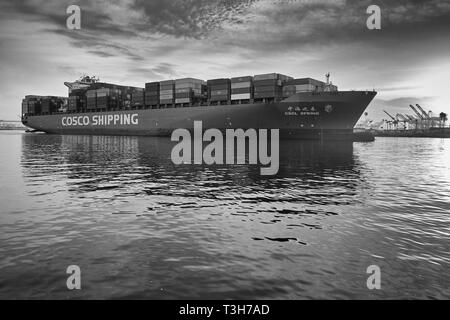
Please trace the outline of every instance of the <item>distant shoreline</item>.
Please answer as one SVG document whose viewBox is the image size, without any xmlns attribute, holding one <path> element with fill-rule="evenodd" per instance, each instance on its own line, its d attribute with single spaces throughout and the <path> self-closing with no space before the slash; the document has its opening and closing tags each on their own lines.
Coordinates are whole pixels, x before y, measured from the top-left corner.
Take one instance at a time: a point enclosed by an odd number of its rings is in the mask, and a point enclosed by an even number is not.
<svg viewBox="0 0 450 320">
<path fill-rule="evenodd" d="M 0 130 L 20 130 L 24 131 L 28 128 L 22 127 L 24 128 L 20 127 L 0 127 Z"/>
<path fill-rule="evenodd" d="M 412 137 L 435 138 L 450 138 L 450 128 L 435 128 L 428 130 L 393 130 L 375 131 L 374 134 L 377 137 Z"/>
</svg>

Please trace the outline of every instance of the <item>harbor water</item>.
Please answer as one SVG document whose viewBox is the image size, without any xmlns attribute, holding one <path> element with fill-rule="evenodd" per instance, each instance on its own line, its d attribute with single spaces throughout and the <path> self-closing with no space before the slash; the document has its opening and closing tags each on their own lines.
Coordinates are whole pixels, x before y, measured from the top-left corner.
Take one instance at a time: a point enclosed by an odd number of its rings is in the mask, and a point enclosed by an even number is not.
<svg viewBox="0 0 450 320">
<path fill-rule="evenodd" d="M 169 158 L 173 144 L 169 138 L 30 134 L 18 131 L 0 131 L 0 299 L 179 299 L 339 299 L 450 298 L 450 139 L 378 137 L 374 143 L 335 143 L 303 141 L 280 141 L 280 170 L 274 177 L 261 176 L 258 165 L 174 165 Z M 68 290 L 66 268 L 75 264 L 81 268 L 81 290 Z M 377 265 L 381 273 L 381 289 L 369 290 L 367 267 Z"/>
</svg>

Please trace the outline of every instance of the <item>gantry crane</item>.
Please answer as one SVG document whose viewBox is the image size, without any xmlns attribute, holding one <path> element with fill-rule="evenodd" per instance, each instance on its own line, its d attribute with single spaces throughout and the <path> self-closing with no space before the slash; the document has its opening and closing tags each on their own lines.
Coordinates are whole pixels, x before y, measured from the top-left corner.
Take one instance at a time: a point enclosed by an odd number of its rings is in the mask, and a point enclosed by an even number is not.
<svg viewBox="0 0 450 320">
<path fill-rule="evenodd" d="M 412 105 L 410 105 L 410 107 L 418 117 L 418 120 L 416 120 L 416 130 L 418 127 L 419 120 L 420 121 L 420 125 L 421 129 L 423 126 L 423 122 L 425 119 L 423 115 Z"/>
<path fill-rule="evenodd" d="M 434 127 L 434 119 L 432 117 L 432 113 L 430 110 L 429 113 L 425 112 L 423 108 L 418 104 L 416 104 L 417 108 L 424 114 L 424 117 L 426 121 L 427 128 Z"/>
<path fill-rule="evenodd" d="M 408 118 L 401 114 L 397 113 L 396 118 L 403 122 L 404 128 L 405 131 L 406 129 L 406 124 L 410 122 Z"/>
<path fill-rule="evenodd" d="M 416 104 L 416 106 L 424 116 L 425 119 L 430 119 L 430 115 L 429 117 L 428 113 L 425 112 L 419 104 Z"/>
<path fill-rule="evenodd" d="M 415 129 L 419 128 L 418 127 L 418 119 L 413 116 L 406 114 L 406 116 L 409 120 L 410 123 L 415 126 Z"/>
<path fill-rule="evenodd" d="M 398 126 L 398 120 L 388 113 L 387 111 L 383 110 L 385 114 L 387 114 L 392 120 L 393 126 L 394 124 L 394 128 L 397 128 Z M 392 121 L 386 121 L 389 123 Z"/>
<path fill-rule="evenodd" d="M 418 117 L 420 120 L 424 120 L 423 115 L 417 111 L 417 109 L 412 105 L 410 105 L 410 107 Z"/>
</svg>

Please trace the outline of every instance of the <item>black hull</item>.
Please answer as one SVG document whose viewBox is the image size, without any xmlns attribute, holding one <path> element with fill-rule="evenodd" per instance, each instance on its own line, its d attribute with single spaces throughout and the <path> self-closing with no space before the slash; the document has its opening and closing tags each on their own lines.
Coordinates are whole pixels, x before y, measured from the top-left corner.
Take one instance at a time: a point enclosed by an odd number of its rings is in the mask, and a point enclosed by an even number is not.
<svg viewBox="0 0 450 320">
<path fill-rule="evenodd" d="M 297 94 L 279 103 L 202 106 L 178 108 L 101 111 L 77 113 L 63 113 L 44 115 L 24 116 L 23 121 L 24 125 L 33 129 L 49 133 L 62 134 L 115 135 L 158 136 L 170 136 L 175 129 L 182 128 L 192 130 L 196 121 L 201 121 L 203 129 L 215 128 L 220 130 L 233 129 L 280 129 L 280 138 L 287 139 L 323 140 L 351 140 L 354 126 L 376 94 L 375 92 L 366 92 L 350 91 L 352 92 L 315 93 Z"/>
</svg>

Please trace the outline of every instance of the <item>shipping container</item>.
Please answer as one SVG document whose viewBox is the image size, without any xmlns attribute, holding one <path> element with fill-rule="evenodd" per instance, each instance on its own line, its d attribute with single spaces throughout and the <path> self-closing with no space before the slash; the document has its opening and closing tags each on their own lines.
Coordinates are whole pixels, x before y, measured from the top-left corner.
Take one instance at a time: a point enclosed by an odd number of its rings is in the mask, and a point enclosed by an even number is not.
<svg viewBox="0 0 450 320">
<path fill-rule="evenodd" d="M 231 96 L 231 100 L 247 100 L 251 99 L 251 97 L 250 93 L 244 93 L 240 94 L 232 94 Z"/>
<path fill-rule="evenodd" d="M 146 105 L 151 105 L 158 104 L 160 99 L 160 97 L 158 96 L 152 96 L 146 95 L 144 101 Z"/>
<path fill-rule="evenodd" d="M 265 74 L 255 75 L 253 78 L 254 81 L 267 80 L 280 80 L 283 82 L 289 81 L 293 79 L 292 77 L 276 73 L 267 73 L 269 74 Z"/>
<path fill-rule="evenodd" d="M 175 93 L 186 93 L 193 92 L 193 89 L 191 88 L 179 88 L 175 90 Z"/>
<path fill-rule="evenodd" d="M 160 91 L 173 90 L 175 89 L 175 82 L 172 80 L 168 81 L 164 81 L 160 82 Z"/>
<path fill-rule="evenodd" d="M 303 85 L 310 84 L 316 86 L 325 86 L 325 83 L 321 81 L 310 78 L 300 78 L 298 79 L 294 79 L 287 82 L 286 85 Z"/>
<path fill-rule="evenodd" d="M 187 89 L 191 89 L 195 90 L 199 92 L 201 91 L 203 85 L 202 84 L 186 83 L 182 83 L 184 84 L 177 85 L 175 86 L 175 90 Z"/>
<path fill-rule="evenodd" d="M 191 98 L 177 98 L 176 100 L 175 98 L 175 103 L 178 104 L 191 103 L 191 101 L 192 103 Z"/>
<path fill-rule="evenodd" d="M 228 95 L 215 95 L 210 97 L 210 101 L 225 101 L 229 100 L 230 96 Z"/>
<path fill-rule="evenodd" d="M 192 92 L 179 92 L 181 93 L 176 93 L 175 97 L 176 99 L 183 98 L 191 98 L 192 96 Z"/>
<path fill-rule="evenodd" d="M 87 97 L 87 109 L 96 109 L 96 99 L 95 97 L 91 98 L 93 97 Z"/>
<path fill-rule="evenodd" d="M 260 86 L 258 87 L 254 87 L 254 91 L 255 93 L 258 92 L 276 91 L 277 91 L 281 92 L 281 88 L 276 86 Z"/>
<path fill-rule="evenodd" d="M 69 97 L 73 96 L 77 96 L 81 97 L 86 95 L 86 89 L 71 89 L 69 92 Z"/>
<path fill-rule="evenodd" d="M 111 94 L 111 89 L 109 88 L 100 88 L 96 90 L 96 94 L 97 98 L 102 97 L 106 97 L 111 95 L 112 93 Z"/>
<path fill-rule="evenodd" d="M 131 98 L 131 102 L 132 106 L 143 106 L 144 104 L 144 91 L 140 91 L 140 90 L 132 93 Z"/>
<path fill-rule="evenodd" d="M 290 94 L 290 95 L 294 94 L 298 92 L 310 92 L 319 91 L 323 91 L 327 88 L 324 86 L 317 86 L 313 84 L 299 84 L 297 85 L 287 85 L 283 86 L 283 94 Z M 333 91 L 333 89 L 330 90 Z"/>
<path fill-rule="evenodd" d="M 207 85 L 208 87 L 218 85 L 228 84 L 229 85 L 231 81 L 230 80 L 229 78 L 219 78 L 221 79 L 217 79 L 207 80 Z"/>
<path fill-rule="evenodd" d="M 209 86 L 209 90 L 211 91 L 218 90 L 228 90 L 230 89 L 230 85 L 228 84 L 223 84 L 219 85 L 213 85 Z"/>
<path fill-rule="evenodd" d="M 150 100 L 150 98 L 145 100 L 145 105 L 148 106 L 156 105 L 160 104 L 160 99 L 158 98 L 151 98 Z"/>
<path fill-rule="evenodd" d="M 236 83 L 231 83 L 231 89 L 246 88 L 248 88 L 252 86 L 252 82 L 238 82 Z"/>
<path fill-rule="evenodd" d="M 220 95 L 229 95 L 230 93 L 230 91 L 228 90 L 213 90 L 215 91 L 211 91 L 211 96 Z"/>
<path fill-rule="evenodd" d="M 278 80 L 278 74 L 276 73 L 267 73 L 269 74 L 264 74 L 254 75 L 253 79 L 255 80 L 253 81 L 268 80 Z"/>
<path fill-rule="evenodd" d="M 253 84 L 255 87 L 260 86 L 266 86 L 270 85 L 275 86 L 281 86 L 282 84 L 280 80 L 274 79 L 276 80 L 270 79 L 266 80 L 255 80 L 253 83 Z"/>
<path fill-rule="evenodd" d="M 49 113 L 53 111 L 54 111 L 55 107 L 55 103 L 53 99 L 49 98 L 42 98 L 41 101 L 41 112 L 44 113 Z"/>
<path fill-rule="evenodd" d="M 278 74 L 278 79 L 280 80 L 284 83 L 290 81 L 294 79 L 293 77 L 281 74 Z"/>
<path fill-rule="evenodd" d="M 169 86 L 161 86 L 160 88 L 160 92 L 163 91 L 173 91 L 175 90 L 175 86 L 173 85 Z"/>
<path fill-rule="evenodd" d="M 147 96 L 151 97 L 151 96 L 155 97 L 159 97 L 160 96 L 160 92 L 156 93 L 157 92 L 153 92 L 145 91 L 144 95 Z"/>
<path fill-rule="evenodd" d="M 179 78 L 181 79 L 177 79 L 174 81 L 177 86 L 177 84 L 188 83 L 198 83 L 203 84 L 204 82 L 204 80 L 193 78 Z"/>
<path fill-rule="evenodd" d="M 260 98 L 276 98 L 281 96 L 279 91 L 277 90 L 272 90 L 274 91 L 255 92 L 253 96 L 254 96 L 255 99 Z"/>
<path fill-rule="evenodd" d="M 161 99 L 160 102 L 160 104 L 172 104 L 174 103 L 174 99 Z"/>
<path fill-rule="evenodd" d="M 40 106 L 40 102 L 36 100 L 32 100 L 28 102 L 28 110 L 30 114 L 39 114 L 41 111 Z"/>
<path fill-rule="evenodd" d="M 158 82 L 149 82 L 151 83 L 146 83 L 145 86 L 145 90 L 148 91 L 159 91 L 160 87 L 160 83 Z"/>
<path fill-rule="evenodd" d="M 27 114 L 29 113 L 28 106 L 28 101 L 27 99 L 23 99 L 22 102 L 22 114 Z"/>
<path fill-rule="evenodd" d="M 68 110 L 71 111 L 77 111 L 81 109 L 82 109 L 82 99 L 78 96 L 70 96 L 68 102 Z"/>
<path fill-rule="evenodd" d="M 159 93 L 160 96 L 168 95 L 172 95 L 176 92 L 173 90 L 161 90 Z"/>
<path fill-rule="evenodd" d="M 145 91 L 144 94 L 146 96 L 154 96 L 158 97 L 160 95 L 160 91 L 156 92 L 157 91 Z"/>
<path fill-rule="evenodd" d="M 165 86 L 174 85 L 175 83 L 175 81 L 173 80 L 166 80 L 158 82 L 160 83 L 160 86 Z"/>
<path fill-rule="evenodd" d="M 242 77 L 237 77 L 231 78 L 231 82 L 232 84 L 234 83 L 251 82 L 252 82 L 253 78 L 254 77 L 248 76 L 244 76 Z"/>
<path fill-rule="evenodd" d="M 252 92 L 251 87 L 247 87 L 249 88 L 241 88 L 233 89 L 231 90 L 231 94 L 239 94 L 250 93 Z"/>
<path fill-rule="evenodd" d="M 203 93 L 203 91 L 204 81 L 200 79 L 190 78 L 182 78 L 184 79 L 179 79 L 175 80 L 175 87 L 176 97 L 177 99 L 187 97 L 201 97 Z M 179 93 L 184 93 L 181 98 L 181 96 L 177 95 Z M 181 103 L 187 103 L 185 102 L 178 102 Z"/>
</svg>

